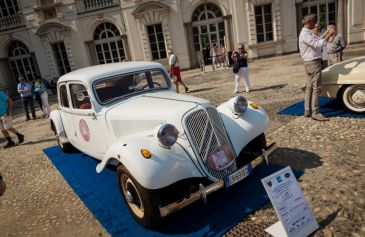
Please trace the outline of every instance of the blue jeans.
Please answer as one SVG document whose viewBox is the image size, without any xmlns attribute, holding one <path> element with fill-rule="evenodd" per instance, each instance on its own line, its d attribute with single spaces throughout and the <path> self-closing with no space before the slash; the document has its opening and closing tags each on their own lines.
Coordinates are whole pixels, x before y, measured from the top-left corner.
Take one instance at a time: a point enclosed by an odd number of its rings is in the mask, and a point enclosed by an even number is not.
<svg viewBox="0 0 365 237">
<path fill-rule="evenodd" d="M 30 118 L 29 114 L 28 105 L 29 103 L 31 111 L 33 119 L 34 118 L 36 117 L 35 110 L 34 106 L 33 99 L 32 95 L 29 96 L 23 97 L 21 98 L 22 100 L 23 107 L 26 114 L 26 117 L 29 118 Z"/>
</svg>

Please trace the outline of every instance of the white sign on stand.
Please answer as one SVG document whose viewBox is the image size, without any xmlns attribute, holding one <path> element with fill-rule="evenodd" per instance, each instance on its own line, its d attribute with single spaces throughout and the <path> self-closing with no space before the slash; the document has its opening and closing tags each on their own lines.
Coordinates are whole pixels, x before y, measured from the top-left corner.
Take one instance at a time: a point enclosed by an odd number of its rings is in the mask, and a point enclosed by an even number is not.
<svg viewBox="0 0 365 237">
<path fill-rule="evenodd" d="M 278 236 L 297 237 L 306 237 L 314 231 L 319 228 L 318 224 L 306 200 L 290 167 L 287 167 L 269 176 L 264 178 L 261 180 L 279 218 L 279 222 L 266 229 L 268 233 L 276 237 Z"/>
</svg>

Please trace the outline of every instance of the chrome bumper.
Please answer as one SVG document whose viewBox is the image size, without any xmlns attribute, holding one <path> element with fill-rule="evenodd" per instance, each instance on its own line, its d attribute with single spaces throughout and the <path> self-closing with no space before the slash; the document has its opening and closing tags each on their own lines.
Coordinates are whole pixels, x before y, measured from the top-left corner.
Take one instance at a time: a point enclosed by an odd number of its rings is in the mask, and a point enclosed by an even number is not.
<svg viewBox="0 0 365 237">
<path fill-rule="evenodd" d="M 159 208 L 161 216 L 164 217 L 197 201 L 201 199 L 206 203 L 206 199 L 207 195 L 220 189 L 224 187 L 224 180 L 220 180 L 216 182 L 209 185 L 205 187 L 201 184 L 200 185 L 200 189 L 197 191 L 191 194 L 185 198 L 176 202 L 170 204 L 166 206 L 162 207 Z M 263 154 L 256 158 L 251 162 L 252 169 L 253 169 L 260 164 L 261 164 L 265 159 L 268 164 L 268 157 L 277 147 L 275 143 L 272 143 L 271 145 L 267 147 L 267 151 L 263 149 Z"/>
</svg>

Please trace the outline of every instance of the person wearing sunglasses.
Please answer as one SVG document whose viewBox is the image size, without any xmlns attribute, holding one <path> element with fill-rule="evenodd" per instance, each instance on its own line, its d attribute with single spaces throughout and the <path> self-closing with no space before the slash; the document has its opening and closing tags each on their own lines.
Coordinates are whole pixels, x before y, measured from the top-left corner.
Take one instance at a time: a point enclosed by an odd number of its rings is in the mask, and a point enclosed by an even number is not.
<svg viewBox="0 0 365 237">
<path fill-rule="evenodd" d="M 247 61 L 248 57 L 248 54 L 243 43 L 238 44 L 238 50 L 234 52 L 233 51 L 232 58 L 234 63 L 233 67 L 237 66 L 238 70 L 234 71 L 235 75 L 235 86 L 234 93 L 239 93 L 240 84 L 241 78 L 243 79 L 245 86 L 245 90 L 247 93 L 250 92 L 250 85 L 248 73 L 248 65 Z"/>
</svg>

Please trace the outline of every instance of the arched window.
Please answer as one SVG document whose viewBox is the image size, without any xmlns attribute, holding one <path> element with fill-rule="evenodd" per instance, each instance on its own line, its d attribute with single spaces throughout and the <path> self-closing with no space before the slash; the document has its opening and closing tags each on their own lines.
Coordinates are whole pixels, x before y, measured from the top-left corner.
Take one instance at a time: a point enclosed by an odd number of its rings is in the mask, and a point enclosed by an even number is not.
<svg viewBox="0 0 365 237">
<path fill-rule="evenodd" d="M 94 42 L 98 60 L 99 64 L 111 63 L 116 62 L 120 62 L 125 59 L 125 55 L 123 43 L 122 38 L 118 29 L 115 25 L 106 22 L 101 24 L 95 29 L 94 34 Z"/>
<path fill-rule="evenodd" d="M 31 81 L 34 79 L 37 73 L 35 64 L 32 56 L 27 47 L 22 42 L 18 41 L 14 41 L 9 45 L 8 54 L 10 66 L 13 74 L 13 77 L 17 80 L 19 76 L 23 76 L 26 80 Z"/>
<path fill-rule="evenodd" d="M 214 4 L 210 3 L 204 3 L 197 7 L 194 11 L 192 15 L 193 36 L 194 42 L 195 51 L 199 51 L 203 49 L 207 49 L 211 48 L 213 44 L 219 45 L 224 44 L 225 29 L 223 16 L 222 12 L 220 8 Z"/>
<path fill-rule="evenodd" d="M 222 11 L 215 5 L 210 3 L 206 3 L 201 5 L 194 11 L 192 18 L 192 21 L 200 21 L 217 18 L 223 16 Z"/>
</svg>

